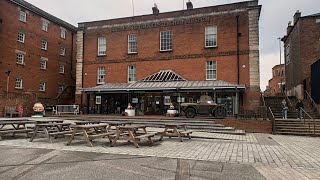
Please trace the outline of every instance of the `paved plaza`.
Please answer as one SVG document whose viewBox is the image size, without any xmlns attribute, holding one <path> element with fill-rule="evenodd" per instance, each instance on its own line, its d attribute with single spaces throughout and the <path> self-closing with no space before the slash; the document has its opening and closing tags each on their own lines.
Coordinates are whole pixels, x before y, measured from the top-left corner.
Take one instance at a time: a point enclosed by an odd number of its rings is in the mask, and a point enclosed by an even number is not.
<svg viewBox="0 0 320 180">
<path fill-rule="evenodd" d="M 80 139 L 75 140 L 70 146 L 66 146 L 66 139 L 54 139 L 51 145 L 46 138 L 38 138 L 31 142 L 24 138 L 12 138 L 8 137 L 0 141 L 1 157 L 0 179 L 41 179 L 44 177 L 36 175 L 42 171 L 54 174 L 49 177 L 55 177 L 55 173 L 60 172 L 64 174 L 66 179 L 71 179 L 73 173 L 81 170 L 86 163 L 90 164 L 88 170 L 96 171 L 97 178 L 92 176 L 87 179 L 106 179 L 103 175 L 104 171 L 97 167 L 100 163 L 114 170 L 108 172 L 110 179 L 150 179 L 151 177 L 157 179 L 176 179 L 181 176 L 184 179 L 274 179 L 320 179 L 320 138 L 261 134 L 231 135 L 200 132 L 194 132 L 193 135 L 200 138 L 185 139 L 183 143 L 175 138 L 165 138 L 164 141 L 157 141 L 158 136 L 154 137 L 155 144 L 151 146 L 142 143 L 141 148 L 135 148 L 131 143 L 125 142 L 118 142 L 115 147 L 110 147 L 110 143 L 107 138 L 93 141 L 94 147 L 89 147 L 85 141 Z M 84 153 L 94 159 L 87 160 L 80 159 L 77 167 L 67 161 L 77 161 L 79 154 Z M 55 155 L 63 162 L 57 162 L 64 165 L 59 168 L 56 167 L 47 172 L 51 162 L 56 160 Z M 127 159 L 124 167 L 120 165 L 122 161 L 112 161 L 113 158 L 120 159 Z M 80 176 L 80 174 L 75 175 L 80 179 L 84 179 L 94 172 L 89 171 L 86 175 Z M 106 160 L 98 160 L 96 165 L 95 157 L 108 156 Z M 16 163 L 10 160 L 21 156 L 18 160 L 23 162 Z M 123 171 L 123 174 L 115 173 L 117 169 Z M 149 162 L 153 167 L 148 167 Z M 61 167 L 67 166 L 66 170 Z M 77 154 L 75 158 L 72 154 Z M 157 173 L 152 173 L 152 171 L 157 171 Z M 131 174 L 135 176 L 125 176 Z M 69 157 L 65 154 L 71 154 Z M 156 131 L 157 129 L 150 129 Z M 146 161 L 140 159 L 146 159 Z"/>
</svg>

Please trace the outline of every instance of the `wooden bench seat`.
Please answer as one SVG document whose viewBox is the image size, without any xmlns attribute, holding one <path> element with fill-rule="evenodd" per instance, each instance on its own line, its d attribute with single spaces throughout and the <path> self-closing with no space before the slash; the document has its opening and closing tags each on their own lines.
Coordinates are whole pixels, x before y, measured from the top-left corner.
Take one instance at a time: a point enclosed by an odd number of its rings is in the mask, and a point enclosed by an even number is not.
<svg viewBox="0 0 320 180">
<path fill-rule="evenodd" d="M 186 131 L 177 131 L 181 134 L 191 134 L 193 132 L 189 130 Z"/>
<path fill-rule="evenodd" d="M 32 129 L 15 129 L 11 130 L 8 130 L 0 131 L 0 134 L 17 133 L 25 133 L 33 131 Z"/>
<path fill-rule="evenodd" d="M 94 139 L 102 137 L 111 136 L 109 135 L 113 135 L 116 133 L 114 132 L 108 132 L 106 133 L 101 133 L 92 135 L 88 135 L 88 136 L 90 139 Z"/>
<path fill-rule="evenodd" d="M 149 138 L 155 136 L 155 133 L 146 133 L 148 134 L 144 134 L 136 136 L 135 137 L 136 139 Z"/>
<path fill-rule="evenodd" d="M 62 135 L 71 134 L 74 132 L 72 131 L 64 131 L 60 132 L 54 132 L 48 134 L 50 135 Z"/>
</svg>

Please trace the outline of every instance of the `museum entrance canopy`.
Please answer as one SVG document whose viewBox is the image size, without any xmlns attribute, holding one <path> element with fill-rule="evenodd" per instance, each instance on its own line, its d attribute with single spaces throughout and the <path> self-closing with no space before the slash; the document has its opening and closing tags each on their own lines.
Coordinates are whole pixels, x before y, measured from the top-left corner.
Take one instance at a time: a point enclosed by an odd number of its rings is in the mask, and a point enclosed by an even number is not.
<svg viewBox="0 0 320 180">
<path fill-rule="evenodd" d="M 178 91 L 182 92 L 205 91 L 214 91 L 212 90 L 221 91 L 219 90 L 228 91 L 234 91 L 236 90 L 241 91 L 245 91 L 245 85 L 234 84 L 219 80 L 197 81 L 189 81 L 184 78 L 178 74 L 171 70 L 162 70 L 145 78 L 139 81 L 131 83 L 106 83 L 106 84 L 90 88 L 85 88 L 81 90 L 88 93 L 93 92 L 97 92 L 101 93 L 106 92 L 106 93 L 117 92 L 128 92 L 151 91 Z"/>
</svg>

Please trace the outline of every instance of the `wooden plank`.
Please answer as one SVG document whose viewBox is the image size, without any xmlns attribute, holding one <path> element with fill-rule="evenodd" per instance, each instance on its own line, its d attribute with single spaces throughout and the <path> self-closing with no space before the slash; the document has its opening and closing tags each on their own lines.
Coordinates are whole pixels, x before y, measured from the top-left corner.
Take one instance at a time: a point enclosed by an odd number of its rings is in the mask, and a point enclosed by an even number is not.
<svg viewBox="0 0 320 180">
<path fill-rule="evenodd" d="M 177 159 L 177 166 L 175 179 L 178 180 L 190 180 L 190 165 L 189 160 L 187 160 Z"/>
</svg>

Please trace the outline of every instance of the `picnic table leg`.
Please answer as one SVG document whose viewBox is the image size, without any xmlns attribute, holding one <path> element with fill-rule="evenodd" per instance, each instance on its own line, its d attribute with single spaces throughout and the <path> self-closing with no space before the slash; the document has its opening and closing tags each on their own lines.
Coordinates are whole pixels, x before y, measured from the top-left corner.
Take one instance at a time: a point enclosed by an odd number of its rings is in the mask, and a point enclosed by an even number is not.
<svg viewBox="0 0 320 180">
<path fill-rule="evenodd" d="M 73 140 L 75 135 L 77 131 L 77 128 L 74 128 L 73 132 L 67 144 L 68 145 L 70 145 L 72 141 Z"/>
<path fill-rule="evenodd" d="M 116 132 L 116 136 L 112 141 L 111 145 L 109 146 L 113 147 L 118 139 L 119 139 L 121 131 L 120 133 L 120 131 L 118 127 L 115 128 L 117 128 Z"/>
<path fill-rule="evenodd" d="M 138 142 L 137 144 L 135 137 L 134 139 L 133 131 L 132 133 L 130 130 L 128 131 L 129 137 L 132 141 L 137 149 L 138 148 L 139 148 Z"/>
<path fill-rule="evenodd" d="M 83 128 L 82 127 L 82 131 L 85 139 L 90 146 L 93 147 L 93 144 L 92 144 L 88 135 L 85 129 Z"/>
<path fill-rule="evenodd" d="M 173 129 L 173 130 L 176 135 L 177 133 L 177 135 L 181 142 L 183 142 L 183 140 L 180 133 L 178 131 L 176 127 Z"/>
<path fill-rule="evenodd" d="M 49 140 L 50 142 L 51 144 L 52 142 L 52 141 L 49 134 L 48 130 L 45 126 L 44 130 L 45 134 Z"/>
<path fill-rule="evenodd" d="M 190 133 L 188 133 L 186 134 L 189 139 L 191 139 Z M 185 132 L 186 131 L 187 133 L 187 130 L 186 126 L 187 125 L 183 126 Z"/>
<path fill-rule="evenodd" d="M 164 134 L 165 136 L 168 129 L 168 127 L 166 127 L 164 131 L 163 133 L 162 131 L 159 141 L 162 141 Z"/>
<path fill-rule="evenodd" d="M 32 142 L 36 135 L 38 130 L 39 130 L 39 126 L 36 126 L 33 134 L 31 138 L 30 137 L 30 142 Z"/>
</svg>

